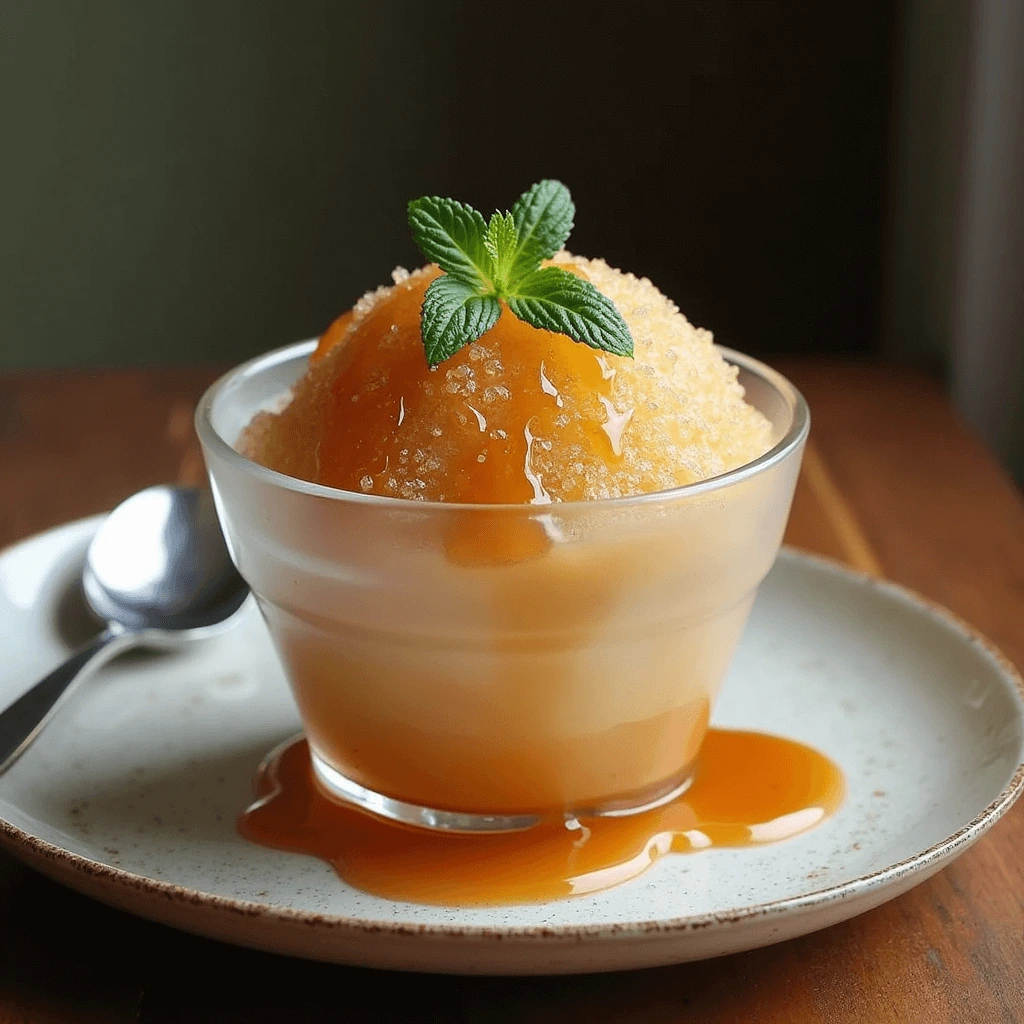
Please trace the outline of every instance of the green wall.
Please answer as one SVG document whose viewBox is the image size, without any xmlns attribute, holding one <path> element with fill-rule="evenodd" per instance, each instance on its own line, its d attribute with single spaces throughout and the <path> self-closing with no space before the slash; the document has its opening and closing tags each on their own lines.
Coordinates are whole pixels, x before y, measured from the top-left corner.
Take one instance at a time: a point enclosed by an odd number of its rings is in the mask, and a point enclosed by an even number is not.
<svg viewBox="0 0 1024 1024">
<path fill-rule="evenodd" d="M 0 11 L 0 366 L 109 363 L 173 363 L 232 360 L 318 331 L 365 288 L 386 278 L 397 259 L 416 259 L 404 225 L 403 204 L 417 188 L 430 185 L 428 174 L 409 171 L 429 97 L 416 87 L 418 42 L 429 28 L 417 20 L 425 5 L 307 3 L 298 17 L 291 4 L 233 3 L 3 3 Z M 388 131 L 388 109 L 401 109 L 401 132 Z"/>
<path fill-rule="evenodd" d="M 872 0 L 846 8 L 754 2 L 636 0 L 625 14 L 581 0 L 516 3 L 432 0 L 0 0 L 0 366 L 232 361 L 315 333 L 398 264 L 418 263 L 403 217 L 407 199 L 430 192 L 456 196 L 490 211 L 545 175 L 568 182 L 579 209 L 572 247 L 653 279 L 691 318 L 734 347 L 767 357 L 784 352 L 875 353 L 879 346 L 879 285 L 893 54 L 894 0 Z"/>
</svg>

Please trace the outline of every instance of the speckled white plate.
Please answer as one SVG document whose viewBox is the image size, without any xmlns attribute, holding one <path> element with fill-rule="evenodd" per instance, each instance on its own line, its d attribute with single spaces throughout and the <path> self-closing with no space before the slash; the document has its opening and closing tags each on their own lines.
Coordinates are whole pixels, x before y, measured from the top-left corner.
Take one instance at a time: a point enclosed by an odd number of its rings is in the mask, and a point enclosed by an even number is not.
<svg viewBox="0 0 1024 1024">
<path fill-rule="evenodd" d="M 298 729 L 298 717 L 261 622 L 254 611 L 232 633 L 180 654 L 125 656 L 102 671 L 0 782 L 0 844 L 42 872 L 122 909 L 223 940 L 318 959 L 383 967 L 451 972 L 538 973 L 607 970 L 673 963 L 738 951 L 800 935 L 866 911 L 914 886 L 977 840 L 1009 807 L 1024 783 L 1024 708 L 1017 672 L 968 628 L 902 589 L 868 580 L 826 562 L 786 550 L 764 584 L 714 717 L 719 725 L 756 728 L 798 739 L 831 755 L 846 772 L 849 790 L 843 809 L 817 829 L 779 845 L 665 857 L 641 878 L 618 889 L 550 904 L 503 908 L 447 909 L 390 902 L 352 890 L 316 859 L 266 850 L 237 837 L 234 818 L 250 799 L 253 771 L 265 752 Z M 89 630 L 74 585 L 95 518 L 42 534 L 0 554 L 0 706 L 5 706 Z"/>
</svg>

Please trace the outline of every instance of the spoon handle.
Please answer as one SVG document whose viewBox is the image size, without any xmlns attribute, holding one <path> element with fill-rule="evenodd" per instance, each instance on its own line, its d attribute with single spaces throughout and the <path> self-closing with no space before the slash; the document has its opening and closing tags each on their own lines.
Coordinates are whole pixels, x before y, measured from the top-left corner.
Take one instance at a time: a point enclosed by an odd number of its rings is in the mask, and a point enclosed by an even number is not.
<svg viewBox="0 0 1024 1024">
<path fill-rule="evenodd" d="M 77 650 L 60 666 L 37 683 L 0 713 L 0 775 L 31 745 L 46 725 L 65 696 L 92 671 L 118 653 L 133 645 L 136 639 L 132 633 L 111 625 L 92 641 Z"/>
</svg>

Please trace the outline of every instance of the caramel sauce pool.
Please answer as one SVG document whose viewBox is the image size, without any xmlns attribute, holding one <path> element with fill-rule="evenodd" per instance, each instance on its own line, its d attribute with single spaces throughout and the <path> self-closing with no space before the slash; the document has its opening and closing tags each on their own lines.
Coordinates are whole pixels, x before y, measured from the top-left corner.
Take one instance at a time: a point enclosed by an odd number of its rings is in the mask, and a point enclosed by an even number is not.
<svg viewBox="0 0 1024 1024">
<path fill-rule="evenodd" d="M 840 807 L 845 789 L 842 772 L 834 762 L 808 746 L 783 738 L 751 732 L 710 729 L 703 743 L 692 785 L 683 796 L 658 809 L 628 817 L 553 818 L 525 832 L 480 836 L 452 835 L 399 826 L 337 803 L 325 796 L 312 776 L 306 740 L 297 739 L 274 754 L 259 770 L 256 802 L 239 818 L 239 832 L 249 840 L 268 847 L 315 856 L 328 861 L 345 881 L 364 891 L 390 899 L 441 905 L 486 905 L 539 902 L 602 890 L 641 875 L 659 856 L 719 847 L 755 846 L 786 839 L 818 824 Z"/>
</svg>

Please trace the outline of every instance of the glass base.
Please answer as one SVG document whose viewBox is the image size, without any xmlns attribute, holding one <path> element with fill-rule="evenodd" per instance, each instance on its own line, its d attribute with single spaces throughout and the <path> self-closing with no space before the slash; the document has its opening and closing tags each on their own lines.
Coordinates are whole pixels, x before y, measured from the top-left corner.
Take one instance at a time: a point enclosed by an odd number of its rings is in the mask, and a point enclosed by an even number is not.
<svg viewBox="0 0 1024 1024">
<path fill-rule="evenodd" d="M 491 815 L 435 809 L 395 799 L 366 788 L 343 775 L 327 763 L 309 746 L 314 777 L 328 797 L 343 803 L 348 803 L 377 816 L 409 826 L 450 833 L 481 834 L 523 831 L 539 824 L 545 817 L 540 814 L 506 815 Z M 588 817 L 622 817 L 645 812 L 667 804 L 687 791 L 692 782 L 692 764 L 672 779 L 645 791 L 634 798 L 611 801 L 596 807 L 562 812 L 567 827 L 577 827 L 576 819 Z"/>
</svg>

